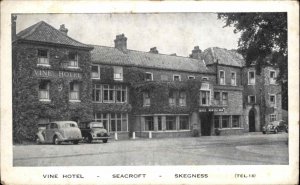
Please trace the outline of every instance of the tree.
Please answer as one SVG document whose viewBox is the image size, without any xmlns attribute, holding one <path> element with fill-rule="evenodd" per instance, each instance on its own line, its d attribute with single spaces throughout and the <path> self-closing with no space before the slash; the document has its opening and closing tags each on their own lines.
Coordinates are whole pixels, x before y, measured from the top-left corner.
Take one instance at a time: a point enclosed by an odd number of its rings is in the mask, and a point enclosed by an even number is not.
<svg viewBox="0 0 300 185">
<path fill-rule="evenodd" d="M 262 66 L 269 65 L 273 65 L 279 67 L 279 74 L 277 79 L 282 85 L 283 108 L 287 110 L 287 79 L 288 75 L 287 66 L 288 66 L 287 59 L 288 55 L 287 40 L 287 13 L 277 12 L 279 13 L 218 13 L 218 18 L 225 22 L 225 27 L 234 26 L 234 33 L 240 32 L 241 36 L 238 42 L 238 52 L 245 58 L 246 66 L 255 65 L 258 75 L 260 72 Z"/>
</svg>

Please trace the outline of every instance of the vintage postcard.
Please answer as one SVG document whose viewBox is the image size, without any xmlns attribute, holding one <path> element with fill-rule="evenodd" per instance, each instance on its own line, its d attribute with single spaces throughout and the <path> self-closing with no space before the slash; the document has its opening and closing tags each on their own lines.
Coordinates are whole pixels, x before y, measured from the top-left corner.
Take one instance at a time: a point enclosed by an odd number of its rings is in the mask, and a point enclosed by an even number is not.
<svg viewBox="0 0 300 185">
<path fill-rule="evenodd" d="M 6 184 L 297 184 L 299 176 L 299 36 L 299 4 L 293 1 L 227 2 L 154 2 L 44 1 L 6 1 L 1 4 L 1 117 L 1 183 Z"/>
</svg>

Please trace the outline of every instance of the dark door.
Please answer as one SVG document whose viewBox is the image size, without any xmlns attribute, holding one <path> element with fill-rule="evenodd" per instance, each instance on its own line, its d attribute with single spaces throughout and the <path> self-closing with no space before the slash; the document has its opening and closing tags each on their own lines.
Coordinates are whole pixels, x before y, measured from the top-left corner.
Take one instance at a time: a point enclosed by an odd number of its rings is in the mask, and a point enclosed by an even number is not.
<svg viewBox="0 0 300 185">
<path fill-rule="evenodd" d="M 210 136 L 211 134 L 211 114 L 209 113 L 202 113 L 200 114 L 201 126 L 201 136 Z"/>
<path fill-rule="evenodd" d="M 252 108 L 249 112 L 249 132 L 255 132 L 255 113 L 253 109 Z"/>
</svg>

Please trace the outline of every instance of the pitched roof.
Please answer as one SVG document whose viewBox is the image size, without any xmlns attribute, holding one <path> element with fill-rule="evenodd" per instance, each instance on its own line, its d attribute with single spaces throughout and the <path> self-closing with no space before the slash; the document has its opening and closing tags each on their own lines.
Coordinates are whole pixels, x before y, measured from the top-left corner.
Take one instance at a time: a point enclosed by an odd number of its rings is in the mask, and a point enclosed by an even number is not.
<svg viewBox="0 0 300 185">
<path fill-rule="evenodd" d="M 196 72 L 209 72 L 205 65 L 202 61 L 190 58 L 184 57 L 167 55 L 163 54 L 156 54 L 148 52 L 137 51 L 133 50 L 126 50 L 126 52 L 121 51 L 117 48 L 95 45 L 93 45 L 94 49 L 91 52 L 91 58 L 93 63 L 111 64 L 115 65 L 136 66 L 154 68 L 173 70 L 183 71 Z"/>
<path fill-rule="evenodd" d="M 245 62 L 243 58 L 240 54 L 233 50 L 229 50 L 222 48 L 214 47 L 204 50 L 201 54 L 201 56 L 204 60 L 206 64 L 213 64 L 217 62 L 217 59 L 219 64 L 227 65 L 232 66 L 243 67 L 245 64 Z"/>
<path fill-rule="evenodd" d="M 77 41 L 71 38 L 65 34 L 43 21 L 41 21 L 23 30 L 17 34 L 17 38 L 19 39 L 31 41 L 44 42 L 53 44 L 57 44 L 69 46 L 85 48 L 89 49 L 93 48 L 90 46 Z"/>
</svg>

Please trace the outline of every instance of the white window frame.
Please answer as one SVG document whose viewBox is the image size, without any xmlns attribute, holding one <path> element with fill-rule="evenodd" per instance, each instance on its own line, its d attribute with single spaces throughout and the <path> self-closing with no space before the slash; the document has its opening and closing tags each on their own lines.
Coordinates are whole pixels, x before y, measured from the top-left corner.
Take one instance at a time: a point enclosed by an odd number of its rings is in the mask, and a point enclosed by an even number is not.
<svg viewBox="0 0 300 185">
<path fill-rule="evenodd" d="M 113 70 L 114 68 L 114 80 L 117 81 L 123 81 L 123 68 L 122 66 L 114 66 Z M 119 68 L 122 72 L 120 73 L 116 73 L 117 68 L 118 70 Z M 119 75 L 120 75 L 120 77 L 116 76 Z"/>
<path fill-rule="evenodd" d="M 116 98 L 115 93 L 115 86 L 113 85 L 107 84 L 103 84 L 102 87 L 102 97 L 103 95 L 102 99 L 103 103 L 115 103 Z M 104 91 L 107 90 L 108 92 L 108 100 L 104 100 Z M 110 91 L 113 91 L 112 97 L 113 95 L 113 100 L 110 100 Z M 107 88 L 106 88 L 103 86 L 107 86 Z M 111 87 L 113 88 L 110 88 Z"/>
<path fill-rule="evenodd" d="M 250 70 L 249 72 L 248 70 L 248 85 L 255 85 L 256 83 L 256 72 L 254 70 Z M 254 81 L 255 82 L 251 83 L 250 78 L 250 73 L 254 72 L 252 73 L 254 73 Z"/>
<path fill-rule="evenodd" d="M 241 116 L 240 115 L 231 115 L 231 128 L 241 128 Z M 232 119 L 236 116 L 238 117 L 238 126 L 236 127 L 233 126 L 233 120 L 235 119 Z"/>
<path fill-rule="evenodd" d="M 80 94 L 81 88 L 80 90 L 81 86 L 80 88 L 81 84 L 79 82 L 73 81 L 69 83 L 69 102 L 81 102 L 80 98 Z M 75 84 L 78 85 L 78 91 L 73 91 L 75 90 L 71 91 L 71 84 L 72 82 L 74 86 Z M 74 92 L 78 93 L 78 99 L 71 99 L 72 95 L 71 96 L 72 91 L 74 94 Z"/>
<path fill-rule="evenodd" d="M 150 92 L 149 91 L 145 91 L 144 93 L 143 91 L 143 106 L 145 106 L 146 107 L 151 105 Z M 148 95 L 147 99 L 146 96 L 145 98 L 146 94 L 148 94 Z"/>
<path fill-rule="evenodd" d="M 269 105 L 272 107 L 276 107 L 276 94 L 269 94 Z M 271 102 L 271 96 L 274 96 L 274 103 Z"/>
<path fill-rule="evenodd" d="M 175 74 L 173 76 L 173 81 L 175 81 L 175 75 L 177 77 L 178 76 L 179 77 L 179 81 L 181 81 L 181 75 Z"/>
<path fill-rule="evenodd" d="M 195 76 L 190 75 L 189 77 L 188 75 L 188 79 L 190 79 L 188 80 L 195 79 Z"/>
<path fill-rule="evenodd" d="M 170 90 L 169 93 L 169 97 L 168 98 L 169 102 L 169 106 L 175 106 L 176 104 L 176 91 L 174 90 Z M 170 97 L 170 93 L 172 93 L 172 97 Z"/>
<path fill-rule="evenodd" d="M 186 96 L 186 91 L 179 91 L 179 105 L 182 106 L 186 106 L 186 98 L 187 94 Z M 183 97 L 181 96 L 183 92 L 184 96 Z"/>
<path fill-rule="evenodd" d="M 144 130 L 147 131 L 154 131 L 155 130 L 154 125 L 154 117 L 152 116 L 144 116 L 145 123 L 144 126 Z M 152 120 L 153 129 L 149 129 L 147 128 L 146 130 L 146 124 L 147 126 L 146 122 L 146 118 L 148 117 L 153 119 Z M 149 128 L 149 125 L 148 126 Z"/>
<path fill-rule="evenodd" d="M 269 122 L 273 122 L 277 120 L 277 115 L 275 114 L 270 114 L 269 117 Z"/>
<path fill-rule="evenodd" d="M 46 49 L 38 49 L 38 53 L 37 56 L 38 60 L 37 65 L 40 66 L 50 67 L 49 55 L 49 51 Z M 47 52 L 47 57 L 43 57 L 39 56 L 39 51 L 43 51 L 42 50 Z M 48 61 L 46 62 L 40 62 L 42 61 Z"/>
<path fill-rule="evenodd" d="M 200 90 L 200 104 L 202 106 L 210 106 L 211 104 L 211 90 Z M 208 95 L 209 99 L 207 103 L 208 104 L 202 104 L 202 100 L 201 102 L 202 98 L 202 95 L 201 97 L 202 93 L 201 92 L 209 92 L 209 97 Z"/>
<path fill-rule="evenodd" d="M 276 84 L 276 77 L 277 75 L 275 70 L 269 70 L 269 83 L 272 84 Z M 271 78 L 271 72 L 274 72 L 274 78 Z"/>
<path fill-rule="evenodd" d="M 209 80 L 209 77 L 202 77 L 202 80 Z"/>
<path fill-rule="evenodd" d="M 235 71 L 231 71 L 231 75 L 230 80 L 231 86 L 236 86 L 237 84 L 237 79 L 236 72 Z M 233 73 L 234 75 L 234 84 L 231 82 L 233 82 L 232 79 L 233 81 L 232 75 Z"/>
<path fill-rule="evenodd" d="M 40 89 L 39 87 L 38 91 L 38 95 L 39 101 L 51 101 L 50 96 L 50 82 L 48 81 L 42 81 L 39 83 L 46 83 L 46 89 Z M 42 93 L 46 94 L 47 97 L 45 98 L 41 98 L 42 95 L 40 94 L 44 94 Z M 40 87 L 40 84 L 39 85 Z"/>
<path fill-rule="evenodd" d="M 95 101 L 95 92 L 93 98 L 92 96 L 92 101 L 96 103 L 98 103 L 102 102 L 103 91 L 102 90 L 102 85 L 97 84 L 93 84 L 93 92 L 96 90 L 100 90 L 100 100 L 99 101 Z M 98 86 L 100 87 L 95 87 Z"/>
<path fill-rule="evenodd" d="M 254 103 L 253 101 L 254 105 L 256 102 L 256 96 L 254 95 L 248 95 L 248 101 L 249 105 L 251 103 L 253 103 L 249 101 L 252 100 L 249 98 L 253 96 L 254 98 Z"/>
<path fill-rule="evenodd" d="M 91 69 L 91 79 L 100 79 L 100 65 L 96 64 L 92 64 L 92 67 L 95 67 L 95 65 L 98 69 L 98 73 L 97 77 L 93 77 L 93 73 Z"/>
<path fill-rule="evenodd" d="M 151 79 L 150 80 L 146 78 L 145 80 L 148 81 L 153 81 L 153 73 L 149 72 L 146 72 L 146 74 L 150 74 L 151 75 Z"/>
<path fill-rule="evenodd" d="M 79 57 L 77 52 L 69 52 L 68 55 L 68 68 L 79 68 L 79 60 L 78 59 Z M 69 56 L 71 55 L 69 54 L 75 54 L 75 60 L 71 60 Z M 70 63 L 73 62 L 77 65 L 72 66 L 74 65 L 71 66 Z"/>
<path fill-rule="evenodd" d="M 178 130 L 190 130 L 190 119 L 188 115 L 179 115 L 178 118 L 179 121 L 178 128 L 179 126 Z M 181 124 L 180 123 L 181 119 L 179 119 L 183 117 L 187 117 L 187 127 L 189 128 L 185 129 L 181 129 Z"/>
<path fill-rule="evenodd" d="M 121 85 L 115 85 L 114 90 L 115 88 L 115 102 L 118 103 L 126 103 L 127 101 L 127 86 Z M 120 96 L 121 94 L 121 101 L 118 101 L 117 98 L 117 91 L 120 91 L 121 92 Z M 124 99 L 122 98 L 123 96 L 124 94 Z"/>
<path fill-rule="evenodd" d="M 224 70 L 219 70 L 219 85 L 224 85 L 226 84 L 225 80 L 226 82 L 226 75 Z M 222 83 L 221 79 L 221 72 L 225 73 L 224 74 L 224 78 Z"/>
<path fill-rule="evenodd" d="M 228 106 L 229 102 L 229 93 L 227 92 L 223 92 L 219 95 L 222 96 L 220 98 L 220 102 L 222 102 L 221 105 L 223 105 Z M 227 94 L 227 101 L 225 105 L 223 99 L 223 94 Z"/>
</svg>

